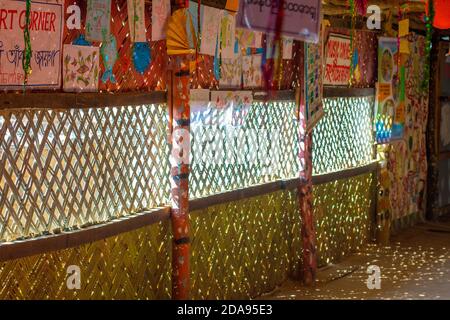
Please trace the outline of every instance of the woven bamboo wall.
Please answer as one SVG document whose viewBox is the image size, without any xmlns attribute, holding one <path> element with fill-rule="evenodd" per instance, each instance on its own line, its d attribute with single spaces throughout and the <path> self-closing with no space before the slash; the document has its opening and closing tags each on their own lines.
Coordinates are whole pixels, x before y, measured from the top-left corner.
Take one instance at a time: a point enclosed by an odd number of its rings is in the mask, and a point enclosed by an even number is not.
<svg viewBox="0 0 450 320">
<path fill-rule="evenodd" d="M 374 155 L 373 142 L 374 142 L 372 130 L 373 120 L 374 96 L 368 96 L 366 97 L 338 98 L 328 98 L 323 100 L 326 117 L 320 121 L 313 131 L 313 168 L 314 174 L 321 174 L 343 170 L 365 165 L 373 161 Z"/>
<path fill-rule="evenodd" d="M 92 224 L 96 224 L 163 205 L 168 203 L 170 189 L 167 133 L 168 123 L 167 108 L 165 104 L 152 105 L 62 110 L 40 110 L 0 111 L 0 241 L 9 241 L 70 230 Z"/>
<path fill-rule="evenodd" d="M 298 200 L 296 191 L 281 191 L 270 194 L 215 206 L 191 213 L 191 234 L 192 238 L 191 269 L 191 299 L 247 299 L 270 291 L 280 284 L 290 275 L 298 274 L 301 256 L 301 223 L 298 208 Z"/>
<path fill-rule="evenodd" d="M 297 176 L 300 170 L 300 161 L 298 155 L 299 138 L 298 123 L 296 116 L 296 104 L 292 102 L 254 102 L 248 111 L 242 110 L 238 112 L 239 118 L 243 120 L 241 125 L 232 127 L 229 123 L 230 109 L 205 108 L 201 113 L 205 115 L 202 121 L 192 122 L 191 126 L 192 138 L 192 162 L 190 180 L 190 198 L 197 198 L 246 187 L 257 184 L 270 182 L 279 179 L 292 178 Z M 223 154 L 219 154 L 218 163 L 214 162 L 212 157 L 204 157 L 212 150 L 219 150 L 223 147 Z M 198 117 L 198 114 L 193 114 L 191 118 Z"/>
<path fill-rule="evenodd" d="M 135 231 L 76 247 L 4 262 L 0 262 L 0 299 L 166 299 L 170 299 L 171 293 L 171 235 L 170 222 L 162 222 Z M 67 267 L 71 265 L 76 265 L 80 267 L 81 273 L 81 290 L 69 290 L 66 284 L 68 275 Z"/>
<path fill-rule="evenodd" d="M 314 186 L 313 190 L 314 206 L 314 216 L 316 220 L 316 224 L 318 252 L 318 265 L 322 266 L 340 261 L 345 256 L 355 251 L 370 240 L 370 230 L 372 222 L 371 212 L 372 202 L 376 200 L 373 188 L 373 179 L 376 179 L 376 175 L 372 173 L 346 179 L 340 180 L 325 184 Z"/>
</svg>

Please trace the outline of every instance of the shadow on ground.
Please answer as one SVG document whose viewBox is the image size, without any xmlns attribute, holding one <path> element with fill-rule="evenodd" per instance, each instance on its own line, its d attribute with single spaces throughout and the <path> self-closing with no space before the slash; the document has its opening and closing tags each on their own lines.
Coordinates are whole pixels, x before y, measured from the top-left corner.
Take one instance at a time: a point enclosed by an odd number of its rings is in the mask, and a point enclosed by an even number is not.
<svg viewBox="0 0 450 320">
<path fill-rule="evenodd" d="M 258 299 L 290 299 L 299 300 L 322 299 L 450 299 L 450 218 L 437 223 L 431 223 L 421 224 L 401 232 L 397 235 L 392 237 L 390 246 L 368 245 L 359 252 L 347 258 L 341 263 L 329 266 L 320 270 L 316 285 L 312 287 L 304 287 L 293 281 L 289 281 L 270 294 Z M 381 289 L 369 290 L 367 286 L 368 273 L 367 268 L 372 265 L 379 266 L 381 271 Z"/>
</svg>

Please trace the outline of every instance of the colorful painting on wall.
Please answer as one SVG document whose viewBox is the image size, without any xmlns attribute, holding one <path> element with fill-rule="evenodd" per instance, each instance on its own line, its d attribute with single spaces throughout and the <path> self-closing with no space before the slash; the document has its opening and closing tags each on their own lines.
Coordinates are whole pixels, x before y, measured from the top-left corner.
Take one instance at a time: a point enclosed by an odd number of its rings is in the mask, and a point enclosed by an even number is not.
<svg viewBox="0 0 450 320">
<path fill-rule="evenodd" d="M 106 36 L 110 34 L 111 7 L 111 0 L 88 0 L 87 4 L 86 27 L 86 39 L 89 41 L 96 41 L 101 42 Z"/>
<path fill-rule="evenodd" d="M 223 59 L 231 59 L 235 57 L 235 15 L 231 14 L 224 10 L 222 17 L 220 28 L 220 35 L 221 57 Z"/>
<path fill-rule="evenodd" d="M 377 143 L 386 143 L 393 139 L 398 139 L 402 137 L 402 124 L 397 124 L 396 126 L 394 119 L 398 104 L 398 99 L 399 87 L 397 61 L 398 61 L 398 38 L 390 38 L 382 37 L 379 39 L 378 58 L 378 75 L 377 94 L 375 112 L 377 125 L 376 126 Z"/>
<path fill-rule="evenodd" d="M 307 130 L 310 131 L 324 115 L 322 100 L 323 93 L 322 78 L 323 71 L 322 66 L 322 46 L 319 44 L 311 44 L 305 43 L 305 68 L 304 93 L 303 97 L 306 108 L 307 118 Z"/>
<path fill-rule="evenodd" d="M 171 13 L 170 0 L 152 0 L 152 41 L 157 41 L 162 40 L 166 38 L 166 28 L 169 17 Z"/>
<path fill-rule="evenodd" d="M 145 5 L 144 0 L 127 0 L 128 17 L 128 21 L 130 30 L 130 35 L 132 42 L 146 42 L 145 16 Z"/>
<path fill-rule="evenodd" d="M 63 72 L 63 87 L 64 91 L 75 92 L 80 92 L 84 91 L 89 92 L 94 92 L 98 90 L 99 76 L 99 48 L 97 47 L 70 45 L 64 45 Z"/>
<path fill-rule="evenodd" d="M 416 214 L 425 215 L 425 191 L 427 176 L 426 126 L 428 119 L 428 92 L 421 90 L 420 85 L 425 67 L 425 38 L 412 33 L 407 36 L 410 54 L 405 63 L 405 76 L 407 80 L 405 84 L 405 124 L 403 138 L 391 141 L 390 145 L 383 146 L 385 151 L 386 166 L 385 170 L 389 181 L 384 188 L 386 191 L 381 201 L 388 201 L 390 216 L 393 220 L 402 221 L 402 218 Z M 388 69 L 383 71 L 385 76 L 389 73 Z"/>
<path fill-rule="evenodd" d="M 222 17 L 222 11 L 208 6 L 204 6 L 203 11 L 201 27 L 201 38 L 200 53 L 203 54 L 214 56 L 216 51 L 216 45 L 218 38 L 220 22 Z"/>
<path fill-rule="evenodd" d="M 242 57 L 243 84 L 244 88 L 257 88 L 262 86 L 262 70 L 261 72 L 262 56 L 260 55 L 251 55 Z"/>
<path fill-rule="evenodd" d="M 242 70 L 242 57 L 238 57 L 233 59 L 222 59 L 221 66 L 221 70 L 219 84 L 221 88 L 239 88 L 241 84 Z"/>
</svg>

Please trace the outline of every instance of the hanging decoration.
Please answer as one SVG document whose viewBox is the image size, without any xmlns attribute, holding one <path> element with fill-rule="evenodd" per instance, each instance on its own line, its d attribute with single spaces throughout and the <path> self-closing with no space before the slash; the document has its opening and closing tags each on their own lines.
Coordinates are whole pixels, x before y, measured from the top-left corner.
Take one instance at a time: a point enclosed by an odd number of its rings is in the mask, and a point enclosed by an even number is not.
<svg viewBox="0 0 450 320">
<path fill-rule="evenodd" d="M 32 51 L 31 47 L 30 30 L 30 24 L 31 4 L 31 0 L 26 0 L 25 24 L 25 27 L 23 32 L 24 36 L 24 42 L 25 46 L 23 54 L 22 65 L 24 73 L 24 89 L 28 82 L 28 77 L 31 73 L 32 72 L 31 63 Z"/>
<path fill-rule="evenodd" d="M 136 71 L 142 74 L 146 71 L 150 64 L 151 60 L 150 47 L 146 41 L 146 37 L 144 4 L 144 0 L 127 0 L 128 14 L 128 18 L 130 31 L 130 35 L 133 43 L 132 48 L 132 58 L 134 67 Z"/>
<path fill-rule="evenodd" d="M 133 44 L 132 54 L 133 62 L 135 68 L 140 74 L 144 74 L 144 73 L 148 68 L 150 66 L 151 60 L 151 56 L 150 47 L 148 43 L 146 42 L 137 42 Z"/>
<path fill-rule="evenodd" d="M 169 17 L 167 31 L 167 51 L 169 55 L 194 54 L 197 43 L 195 35 L 195 29 L 192 20 L 192 18 L 187 9 L 178 9 Z"/>
<path fill-rule="evenodd" d="M 111 7 L 111 0 L 88 0 L 87 4 L 86 25 L 86 36 L 87 40 L 92 41 L 103 41 L 103 36 L 111 34 L 110 33 Z"/>
<path fill-rule="evenodd" d="M 425 56 L 425 62 L 423 79 L 421 87 L 422 91 L 427 91 L 429 87 L 430 69 L 430 59 L 432 43 L 433 25 L 434 18 L 435 14 L 434 8 L 433 1 L 428 1 L 427 8 L 427 15 L 425 16 L 426 30 Z"/>
<path fill-rule="evenodd" d="M 91 42 L 90 42 L 86 40 L 84 35 L 82 34 L 80 34 L 75 40 L 74 39 L 72 43 L 73 45 L 84 46 L 92 46 Z"/>
<path fill-rule="evenodd" d="M 116 83 L 116 79 L 113 72 L 113 68 L 118 57 L 117 48 L 117 42 L 115 37 L 111 34 L 105 36 L 105 38 L 100 49 L 100 52 L 102 57 L 105 70 L 102 76 L 102 82 L 105 83 L 109 81 L 114 84 Z"/>
<path fill-rule="evenodd" d="M 145 14 L 144 7 L 145 7 L 144 0 L 127 0 L 128 17 L 128 21 L 130 32 L 130 37 L 133 42 L 146 42 L 145 18 Z"/>
<path fill-rule="evenodd" d="M 450 9 L 450 1 L 448 0 L 435 0 L 433 1 L 429 1 L 427 2 L 432 2 L 431 6 L 432 5 L 434 9 L 433 11 L 434 17 L 432 25 L 436 28 L 441 29 L 450 29 L 450 15 L 449 17 Z M 430 16 L 429 12 L 430 3 L 428 3 L 426 7 L 426 14 Z"/>
<path fill-rule="evenodd" d="M 152 3 L 152 41 L 157 41 L 161 40 L 166 39 L 166 29 L 167 25 L 171 12 L 170 0 L 153 0 Z"/>
</svg>

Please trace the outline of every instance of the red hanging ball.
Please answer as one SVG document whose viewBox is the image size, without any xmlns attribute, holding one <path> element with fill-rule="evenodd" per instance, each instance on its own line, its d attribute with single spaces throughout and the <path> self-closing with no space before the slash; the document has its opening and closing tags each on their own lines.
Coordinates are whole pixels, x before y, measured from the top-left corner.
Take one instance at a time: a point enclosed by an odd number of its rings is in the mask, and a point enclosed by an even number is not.
<svg viewBox="0 0 450 320">
<path fill-rule="evenodd" d="M 434 15 L 435 13 L 433 24 L 434 27 L 440 29 L 449 29 L 450 27 L 450 0 L 434 0 Z M 426 12 L 428 15 L 428 2 L 427 0 L 426 7 Z"/>
</svg>

